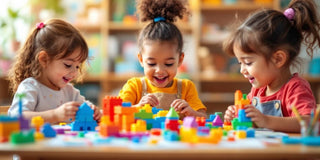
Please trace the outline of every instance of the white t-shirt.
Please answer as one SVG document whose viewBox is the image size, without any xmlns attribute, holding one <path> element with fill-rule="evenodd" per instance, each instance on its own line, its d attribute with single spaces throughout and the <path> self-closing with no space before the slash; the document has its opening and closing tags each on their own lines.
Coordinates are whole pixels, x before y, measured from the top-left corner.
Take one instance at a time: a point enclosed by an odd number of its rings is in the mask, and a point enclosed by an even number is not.
<svg viewBox="0 0 320 160">
<path fill-rule="evenodd" d="M 22 81 L 18 87 L 13 99 L 11 106 L 8 111 L 8 116 L 18 116 L 19 112 L 19 98 L 17 94 L 25 93 L 27 95 L 22 98 L 22 111 L 34 111 L 39 112 L 54 109 L 67 102 L 74 101 L 81 103 L 85 102 L 85 97 L 81 96 L 78 89 L 74 88 L 72 84 L 68 84 L 63 88 L 58 91 L 51 89 L 46 86 L 42 84 L 32 77 L 31 77 Z M 91 105 L 90 103 L 87 105 Z"/>
</svg>

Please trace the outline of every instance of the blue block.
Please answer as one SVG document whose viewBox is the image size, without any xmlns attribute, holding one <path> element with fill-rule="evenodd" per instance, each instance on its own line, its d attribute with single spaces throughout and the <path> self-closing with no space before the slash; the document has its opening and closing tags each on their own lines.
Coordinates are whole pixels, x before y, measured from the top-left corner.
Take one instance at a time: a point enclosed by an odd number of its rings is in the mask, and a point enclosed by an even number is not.
<svg viewBox="0 0 320 160">
<path fill-rule="evenodd" d="M 164 133 L 164 139 L 168 141 L 178 141 L 179 140 L 179 136 L 177 132 L 171 132 L 173 131 L 166 130 Z"/>
<path fill-rule="evenodd" d="M 239 123 L 240 122 L 251 122 L 251 118 L 247 117 L 246 116 L 245 110 L 243 109 L 239 109 L 238 114 Z"/>
<path fill-rule="evenodd" d="M 50 137 L 56 137 L 56 132 L 51 126 L 49 123 L 45 123 L 42 128 L 41 132 L 43 133 L 45 137 L 49 138 Z"/>
<path fill-rule="evenodd" d="M 209 119 L 206 119 L 206 122 L 211 122 L 215 119 L 216 115 L 215 114 L 211 114 L 209 117 Z"/>
<path fill-rule="evenodd" d="M 161 128 L 161 124 L 165 122 L 166 117 L 156 117 L 154 120 L 152 129 L 153 128 Z"/>
<path fill-rule="evenodd" d="M 4 115 L 0 115 L 0 122 L 13 122 L 18 121 L 18 117 L 12 117 Z"/>
<path fill-rule="evenodd" d="M 157 114 L 160 110 L 164 110 L 160 108 L 159 109 L 155 107 L 152 107 L 152 112 L 153 114 Z"/>
<path fill-rule="evenodd" d="M 131 107 L 132 106 L 131 102 L 122 102 L 122 107 Z"/>
<path fill-rule="evenodd" d="M 255 136 L 255 130 L 251 128 L 249 128 L 249 130 L 248 128 L 246 132 L 247 138 L 254 138 Z"/>
</svg>

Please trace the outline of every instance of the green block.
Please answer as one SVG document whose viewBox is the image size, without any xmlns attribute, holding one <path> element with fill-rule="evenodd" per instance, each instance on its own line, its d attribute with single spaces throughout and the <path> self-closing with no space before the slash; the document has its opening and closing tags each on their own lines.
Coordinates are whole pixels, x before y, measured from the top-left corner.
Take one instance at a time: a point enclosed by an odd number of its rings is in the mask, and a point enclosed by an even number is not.
<svg viewBox="0 0 320 160">
<path fill-rule="evenodd" d="M 151 130 L 152 128 L 152 124 L 147 124 L 147 130 Z"/>
<path fill-rule="evenodd" d="M 33 143 L 35 142 L 34 136 L 34 132 L 32 130 L 30 131 L 25 131 L 15 132 L 10 135 L 10 143 L 15 144 Z"/>
</svg>

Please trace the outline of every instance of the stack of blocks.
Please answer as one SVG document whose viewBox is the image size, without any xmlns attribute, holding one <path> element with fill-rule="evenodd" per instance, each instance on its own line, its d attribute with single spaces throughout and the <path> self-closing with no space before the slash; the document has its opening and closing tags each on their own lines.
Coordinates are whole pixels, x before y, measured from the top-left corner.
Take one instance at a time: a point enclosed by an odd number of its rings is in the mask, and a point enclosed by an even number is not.
<svg viewBox="0 0 320 160">
<path fill-rule="evenodd" d="M 94 112 L 92 108 L 85 103 L 83 103 L 79 108 L 77 112 L 75 117 L 75 121 L 71 123 L 71 130 L 74 131 L 95 131 L 95 127 L 97 126 L 97 122 L 94 120 L 93 115 Z"/>
<path fill-rule="evenodd" d="M 232 125 L 234 129 L 237 129 L 238 127 L 243 128 L 251 128 L 252 126 L 252 122 L 250 118 L 246 117 L 245 110 L 245 105 L 249 105 L 250 103 L 251 102 L 247 99 L 246 94 L 241 94 L 243 93 L 239 90 L 237 90 L 235 94 L 235 104 L 236 108 L 235 113 L 235 117 L 238 117 L 232 120 Z"/>
</svg>

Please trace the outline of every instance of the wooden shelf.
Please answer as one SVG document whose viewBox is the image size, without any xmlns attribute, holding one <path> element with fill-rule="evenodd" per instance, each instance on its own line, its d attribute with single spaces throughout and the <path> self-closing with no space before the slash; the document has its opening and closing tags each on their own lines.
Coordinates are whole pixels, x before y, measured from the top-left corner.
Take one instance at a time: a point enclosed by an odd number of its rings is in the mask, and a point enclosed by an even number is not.
<svg viewBox="0 0 320 160">
<path fill-rule="evenodd" d="M 129 23 L 115 22 L 109 22 L 108 24 L 108 28 L 111 32 L 116 31 L 140 31 L 143 27 L 143 26 L 147 24 L 141 23 Z M 187 23 L 176 23 L 177 27 L 183 32 L 191 33 L 193 29 L 194 28 Z"/>
<path fill-rule="evenodd" d="M 218 10 L 222 11 L 227 10 L 256 10 L 262 8 L 273 8 L 273 4 L 272 3 L 268 4 L 264 4 L 252 3 L 245 2 L 243 3 L 239 3 L 227 5 L 228 4 L 214 5 L 201 5 L 201 9 L 202 11 L 211 10 Z"/>
<path fill-rule="evenodd" d="M 75 24 L 75 27 L 81 31 L 82 32 L 91 32 L 89 33 L 95 32 L 99 32 L 100 34 L 101 29 L 100 24 Z"/>
<path fill-rule="evenodd" d="M 143 24 L 139 23 L 131 23 L 127 24 L 120 22 L 109 22 L 108 25 L 108 29 L 111 31 L 139 31 L 141 28 L 142 30 Z"/>
</svg>

